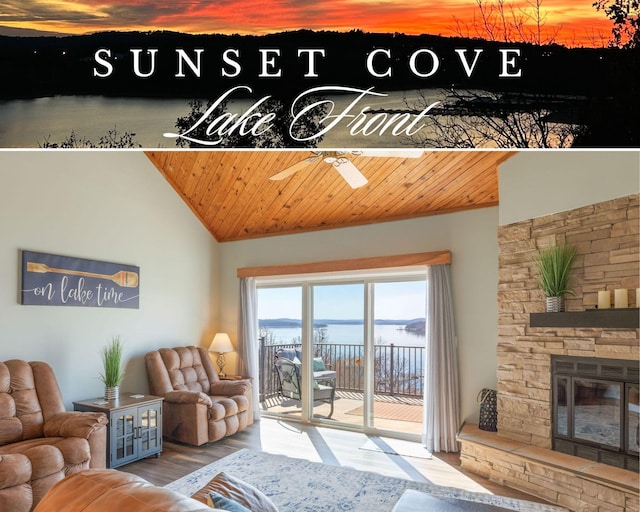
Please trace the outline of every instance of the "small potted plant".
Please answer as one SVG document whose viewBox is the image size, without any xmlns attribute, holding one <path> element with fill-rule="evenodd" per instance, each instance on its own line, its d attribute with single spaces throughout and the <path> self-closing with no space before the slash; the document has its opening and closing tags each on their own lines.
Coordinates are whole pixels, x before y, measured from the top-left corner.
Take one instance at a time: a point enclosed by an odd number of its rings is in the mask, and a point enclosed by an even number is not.
<svg viewBox="0 0 640 512">
<path fill-rule="evenodd" d="M 573 293 L 568 287 L 569 273 L 576 254 L 576 248 L 569 245 L 557 245 L 539 249 L 534 259 L 538 269 L 539 275 L 539 283 L 546 296 L 546 312 L 557 312 L 564 311 L 564 295 L 568 293 Z"/>
<path fill-rule="evenodd" d="M 114 400 L 118 398 L 119 394 L 119 387 L 124 377 L 124 371 L 122 364 L 123 347 L 121 342 L 119 336 L 114 336 L 110 344 L 103 348 L 102 357 L 104 368 L 104 372 L 99 375 L 105 386 L 105 400 Z"/>
</svg>

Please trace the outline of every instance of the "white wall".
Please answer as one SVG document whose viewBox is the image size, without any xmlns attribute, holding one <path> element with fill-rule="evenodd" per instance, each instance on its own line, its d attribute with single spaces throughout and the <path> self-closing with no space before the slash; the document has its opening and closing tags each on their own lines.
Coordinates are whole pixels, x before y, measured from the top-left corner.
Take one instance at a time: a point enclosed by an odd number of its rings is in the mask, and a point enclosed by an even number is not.
<svg viewBox="0 0 640 512">
<path fill-rule="evenodd" d="M 235 270 L 240 267 L 297 263 L 444 250 L 452 251 L 452 274 L 460 363 L 461 419 L 477 417 L 478 406 L 475 401 L 477 393 L 482 387 L 496 387 L 497 308 L 496 303 L 497 275 L 497 208 L 490 208 L 410 220 L 292 235 L 288 235 L 220 244 L 221 305 L 220 314 L 220 326 L 235 338 L 238 309 L 238 281 Z"/>
<path fill-rule="evenodd" d="M 499 193 L 500 197 L 499 216 L 499 225 L 505 225 L 524 220 L 539 217 L 637 193 L 640 189 L 640 151 L 555 151 L 527 151 L 518 153 L 500 166 L 499 173 Z"/>
<path fill-rule="evenodd" d="M 104 389 L 97 376 L 101 368 L 100 350 L 115 335 L 120 335 L 125 346 L 127 375 L 122 388 L 142 393 L 148 390 L 143 359 L 144 353 L 157 347 L 190 344 L 207 344 L 215 327 L 217 275 L 215 271 L 218 245 L 142 152 L 80 152 L 20 151 L 0 153 L 0 360 L 13 359 L 42 360 L 52 364 L 68 408 L 72 401 L 101 395 Z M 140 267 L 140 309 L 126 309 L 38 306 L 19 305 L 20 249 L 136 265 Z"/>
</svg>

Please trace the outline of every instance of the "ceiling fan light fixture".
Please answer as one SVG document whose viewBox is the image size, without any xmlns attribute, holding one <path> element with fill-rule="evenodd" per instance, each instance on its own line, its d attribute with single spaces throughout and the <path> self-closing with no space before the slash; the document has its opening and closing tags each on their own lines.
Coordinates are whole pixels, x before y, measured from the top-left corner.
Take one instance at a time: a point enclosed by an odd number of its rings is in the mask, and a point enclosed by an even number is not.
<svg viewBox="0 0 640 512">
<path fill-rule="evenodd" d="M 408 148 L 410 149 L 374 149 L 352 150 L 314 150 L 311 156 L 296 163 L 284 170 L 270 177 L 271 180 L 281 180 L 290 176 L 303 169 L 308 165 L 317 162 L 320 158 L 326 163 L 332 165 L 338 171 L 351 187 L 355 189 L 363 186 L 368 183 L 367 179 L 351 161 L 348 156 L 359 157 L 384 157 L 417 158 L 423 155 L 423 149 Z"/>
</svg>

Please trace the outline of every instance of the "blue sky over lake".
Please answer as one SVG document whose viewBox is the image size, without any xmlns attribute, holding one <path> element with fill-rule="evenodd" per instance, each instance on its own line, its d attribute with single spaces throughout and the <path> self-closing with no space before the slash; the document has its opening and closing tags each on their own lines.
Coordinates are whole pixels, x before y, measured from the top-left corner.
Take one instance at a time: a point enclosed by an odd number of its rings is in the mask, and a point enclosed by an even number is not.
<svg viewBox="0 0 640 512">
<path fill-rule="evenodd" d="M 375 283 L 375 319 L 391 319 L 406 320 L 425 317 L 426 280 L 382 283 Z M 318 285 L 314 289 L 314 318 L 333 319 L 363 319 L 364 285 L 360 284 Z M 286 318 L 301 319 L 301 287 L 286 287 L 284 288 L 260 288 L 258 295 L 258 317 L 262 319 L 275 318 Z"/>
</svg>

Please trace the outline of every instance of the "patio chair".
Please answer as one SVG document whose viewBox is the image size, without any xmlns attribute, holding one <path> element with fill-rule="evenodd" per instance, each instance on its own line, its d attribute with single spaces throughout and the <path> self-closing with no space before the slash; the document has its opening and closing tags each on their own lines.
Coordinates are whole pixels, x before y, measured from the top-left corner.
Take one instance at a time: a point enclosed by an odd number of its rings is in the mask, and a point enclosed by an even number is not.
<svg viewBox="0 0 640 512">
<path fill-rule="evenodd" d="M 329 365 L 326 364 L 321 357 L 314 357 L 313 362 L 313 372 L 316 383 L 335 387 L 335 383 L 337 375 L 335 370 L 331 370 Z M 281 348 L 275 352 L 275 358 L 285 358 L 295 362 L 300 366 L 302 357 L 302 351 L 298 348 Z"/>
<path fill-rule="evenodd" d="M 291 399 L 297 401 L 301 401 L 301 377 L 300 364 L 284 357 L 276 357 L 274 363 L 278 378 L 278 392 L 281 397 Z M 313 393 L 313 398 L 314 402 L 330 403 L 330 411 L 327 418 L 331 418 L 334 410 L 335 388 L 335 377 L 332 385 L 321 384 L 314 378 Z"/>
</svg>

